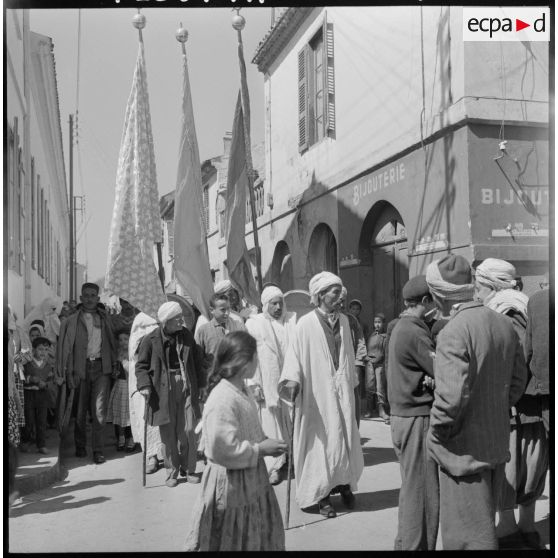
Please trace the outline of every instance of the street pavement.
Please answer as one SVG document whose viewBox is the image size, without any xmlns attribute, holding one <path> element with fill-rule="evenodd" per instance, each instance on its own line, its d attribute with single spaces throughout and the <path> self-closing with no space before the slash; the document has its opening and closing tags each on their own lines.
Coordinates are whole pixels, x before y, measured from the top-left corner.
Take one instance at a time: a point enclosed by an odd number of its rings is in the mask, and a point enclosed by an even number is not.
<svg viewBox="0 0 558 558">
<path fill-rule="evenodd" d="M 75 458 L 70 435 L 62 446 L 62 462 L 68 472 L 65 479 L 45 489 L 20 498 L 10 510 L 9 527 L 9 552 L 103 552 L 182 551 L 190 527 L 192 508 L 200 490 L 200 485 L 189 484 L 182 478 L 176 488 L 165 487 L 165 469 L 147 476 L 147 487 L 142 487 L 142 453 L 128 454 L 116 452 L 113 436 L 107 436 L 105 451 L 107 462 L 101 465 L 93 464 L 90 454 L 87 458 Z M 358 488 L 356 508 L 351 511 L 345 510 L 338 495 L 331 498 L 338 512 L 337 518 L 327 520 L 317 513 L 303 513 L 295 503 L 295 486 L 292 482 L 289 528 L 286 532 L 286 550 L 392 550 L 397 528 L 397 509 L 400 480 L 399 468 L 391 443 L 390 428 L 378 419 L 362 420 L 360 428 L 365 466 Z M 549 487 L 548 478 L 544 494 L 537 504 L 536 513 L 537 527 L 548 549 L 549 535 Z M 287 488 L 285 481 L 275 488 L 281 511 L 285 510 Z M 199 461 L 198 471 L 203 470 L 203 462 Z M 438 549 L 442 548 L 439 536 Z"/>
</svg>

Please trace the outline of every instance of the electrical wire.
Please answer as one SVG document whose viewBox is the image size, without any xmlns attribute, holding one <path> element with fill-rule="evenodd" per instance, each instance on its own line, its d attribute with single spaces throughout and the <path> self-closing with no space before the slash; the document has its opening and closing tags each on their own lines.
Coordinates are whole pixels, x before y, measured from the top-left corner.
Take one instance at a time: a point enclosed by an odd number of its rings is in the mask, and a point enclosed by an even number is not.
<svg viewBox="0 0 558 558">
<path fill-rule="evenodd" d="M 507 87 L 505 75 L 505 68 L 504 55 L 503 48 L 501 40 L 499 43 L 500 49 L 501 73 L 502 95 L 503 100 L 504 98 L 503 107 L 503 111 L 502 120 L 499 132 L 499 138 L 500 142 L 504 141 L 505 137 L 504 131 L 506 111 L 506 105 Z"/>
</svg>

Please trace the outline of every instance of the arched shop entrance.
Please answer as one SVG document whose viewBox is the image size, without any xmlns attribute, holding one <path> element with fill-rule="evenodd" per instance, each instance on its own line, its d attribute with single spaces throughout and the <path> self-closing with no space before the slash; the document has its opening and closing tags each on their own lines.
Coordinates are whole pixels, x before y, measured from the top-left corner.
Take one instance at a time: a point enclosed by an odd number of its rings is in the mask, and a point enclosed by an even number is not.
<svg viewBox="0 0 558 558">
<path fill-rule="evenodd" d="M 328 225 L 321 223 L 315 227 L 310 239 L 308 251 L 308 271 L 310 277 L 322 271 L 327 271 L 338 274 L 337 249 L 337 243 L 334 234 Z"/>
<path fill-rule="evenodd" d="M 401 216 L 394 206 L 385 201 L 381 201 L 374 205 L 367 215 L 363 225 L 360 241 L 360 252 L 362 264 L 370 266 L 371 272 L 370 298 L 372 303 L 372 312 L 384 312 L 388 321 L 399 315 L 403 308 L 403 302 L 401 292 L 403 286 L 409 278 L 409 271 L 407 237 L 406 230 Z"/>
<path fill-rule="evenodd" d="M 276 245 L 271 267 L 271 281 L 279 285 L 282 291 L 286 292 L 294 288 L 293 274 L 292 259 L 289 247 L 287 243 L 283 241 L 279 241 Z"/>
</svg>

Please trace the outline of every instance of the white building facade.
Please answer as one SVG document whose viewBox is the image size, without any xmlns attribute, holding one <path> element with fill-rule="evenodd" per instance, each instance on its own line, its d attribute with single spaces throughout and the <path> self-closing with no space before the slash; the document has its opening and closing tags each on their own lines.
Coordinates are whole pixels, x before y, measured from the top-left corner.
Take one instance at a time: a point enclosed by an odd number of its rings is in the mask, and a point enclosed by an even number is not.
<svg viewBox="0 0 558 558">
<path fill-rule="evenodd" d="M 37 304 L 47 297 L 65 301 L 69 295 L 69 213 L 55 63 L 51 39 L 30 30 L 29 14 L 27 10 L 8 10 L 5 17 L 6 95 L 6 108 L 5 119 L 7 143 L 5 147 L 4 204 L 5 286 L 8 300 L 20 320 Z"/>
</svg>

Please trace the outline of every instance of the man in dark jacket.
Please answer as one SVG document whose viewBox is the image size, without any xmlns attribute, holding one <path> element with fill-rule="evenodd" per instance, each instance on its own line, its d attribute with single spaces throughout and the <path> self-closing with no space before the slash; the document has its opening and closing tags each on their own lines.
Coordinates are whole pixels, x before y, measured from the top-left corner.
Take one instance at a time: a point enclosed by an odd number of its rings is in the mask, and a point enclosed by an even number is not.
<svg viewBox="0 0 558 558">
<path fill-rule="evenodd" d="M 137 389 L 148 401 L 148 424 L 159 427 L 164 461 L 167 472 L 166 486 L 177 487 L 179 471 L 191 483 L 200 483 L 200 475 L 196 473 L 197 449 L 195 431 L 196 423 L 201 418 L 200 403 L 200 392 L 205 386 L 200 352 L 191 332 L 183 326 L 182 310 L 178 302 L 167 302 L 160 306 L 158 313 L 159 327 L 144 337 L 140 345 L 135 371 L 137 379 Z"/>
<path fill-rule="evenodd" d="M 435 306 L 423 274 L 409 280 L 404 286 L 402 292 L 406 308 L 394 327 L 389 340 L 388 387 L 388 397 L 391 407 L 391 431 L 394 448 L 400 463 L 402 483 L 399 495 L 398 532 L 394 550 L 435 550 L 438 529 L 439 503 L 438 469 L 434 460 L 428 455 L 426 443 L 433 395 L 431 388 L 426 387 L 424 379 L 434 377 L 434 346 L 428 327 L 424 321 L 424 315 Z M 425 381 L 431 387 L 432 382 Z"/>
<path fill-rule="evenodd" d="M 76 457 L 86 457 L 86 417 L 88 410 L 93 420 L 92 431 L 92 442 L 93 458 L 96 464 L 104 463 L 103 446 L 103 429 L 106 417 L 111 375 L 116 364 L 116 350 L 111 320 L 103 308 L 99 306 L 99 286 L 93 283 L 84 283 L 81 289 L 80 304 L 75 312 L 62 321 L 56 351 L 56 367 L 57 383 L 61 384 L 65 382 L 68 390 L 75 389 L 75 397 L 77 401 L 77 413 L 74 433 Z M 71 403 L 66 401 L 66 389 L 63 388 L 60 404 L 61 417 L 65 416 L 64 409 Z"/>
<path fill-rule="evenodd" d="M 451 254 L 431 263 L 426 269 L 426 279 L 434 299 L 444 315 L 452 316 L 438 337 L 435 361 L 435 387 L 428 438 L 428 449 L 440 467 L 440 527 L 444 550 L 498 550 L 495 526 L 495 504 L 504 476 L 504 465 L 509 459 L 509 408 L 517 402 L 524 390 L 527 374 L 523 352 L 510 319 L 473 300 L 472 268 L 464 257 Z"/>
</svg>

